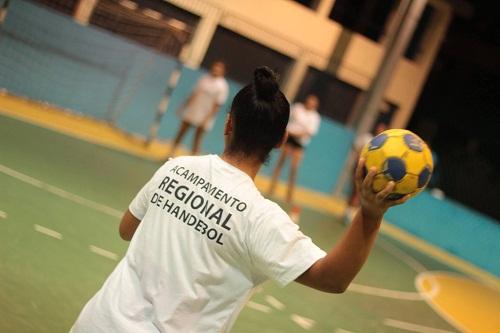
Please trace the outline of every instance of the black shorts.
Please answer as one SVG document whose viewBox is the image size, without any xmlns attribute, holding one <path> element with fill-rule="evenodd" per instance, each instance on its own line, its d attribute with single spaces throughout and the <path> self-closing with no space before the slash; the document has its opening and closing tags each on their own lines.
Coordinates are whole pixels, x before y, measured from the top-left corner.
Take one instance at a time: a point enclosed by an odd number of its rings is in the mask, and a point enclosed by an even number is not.
<svg viewBox="0 0 500 333">
<path fill-rule="evenodd" d="M 304 146 L 299 142 L 297 138 L 291 135 L 288 135 L 288 137 L 286 143 L 287 144 L 295 148 L 302 149 L 304 149 Z"/>
</svg>

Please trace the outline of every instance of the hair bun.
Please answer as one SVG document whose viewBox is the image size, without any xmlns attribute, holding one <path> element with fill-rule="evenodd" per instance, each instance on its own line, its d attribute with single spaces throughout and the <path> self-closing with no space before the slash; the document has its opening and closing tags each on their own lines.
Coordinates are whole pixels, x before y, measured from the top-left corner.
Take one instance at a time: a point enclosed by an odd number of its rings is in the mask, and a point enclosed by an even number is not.
<svg viewBox="0 0 500 333">
<path fill-rule="evenodd" d="M 258 99 L 262 99 L 267 101 L 271 101 L 279 90 L 279 85 L 277 81 L 279 76 L 272 70 L 268 66 L 263 66 L 255 69 L 254 74 L 254 83 Z"/>
</svg>

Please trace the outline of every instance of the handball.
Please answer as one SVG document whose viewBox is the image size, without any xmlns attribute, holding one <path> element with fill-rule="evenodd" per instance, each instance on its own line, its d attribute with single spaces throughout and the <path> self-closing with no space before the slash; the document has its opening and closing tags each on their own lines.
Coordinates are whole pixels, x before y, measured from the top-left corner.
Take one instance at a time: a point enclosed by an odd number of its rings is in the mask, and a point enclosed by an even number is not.
<svg viewBox="0 0 500 333">
<path fill-rule="evenodd" d="M 393 191 L 389 194 L 388 199 L 393 200 L 397 200 L 407 195 L 414 196 L 421 192 L 427 185 L 431 177 L 433 170 L 433 161 L 431 152 L 426 143 L 419 137 L 410 131 L 402 129 L 391 129 L 380 133 L 364 146 L 361 153 L 361 158 L 365 158 L 365 173 L 372 167 L 377 168 L 373 183 L 373 191 L 378 192 L 385 188 L 389 181 L 393 181 L 395 184 Z"/>
</svg>

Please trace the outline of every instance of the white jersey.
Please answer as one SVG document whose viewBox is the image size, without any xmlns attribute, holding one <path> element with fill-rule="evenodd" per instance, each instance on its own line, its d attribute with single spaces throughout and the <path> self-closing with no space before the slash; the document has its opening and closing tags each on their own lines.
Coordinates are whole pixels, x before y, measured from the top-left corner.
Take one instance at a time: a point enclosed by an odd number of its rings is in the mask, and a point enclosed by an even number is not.
<svg viewBox="0 0 500 333">
<path fill-rule="evenodd" d="M 293 281 L 319 259 L 325 256 L 325 252 L 316 246 L 298 227 L 278 205 L 264 198 L 248 175 L 224 161 L 217 154 L 197 157 L 181 157 L 167 161 L 137 195 L 130 205 L 129 211 L 142 221 L 135 233 L 126 254 L 95 296 L 87 303 L 72 329 L 72 333 L 83 333 L 222 332 L 228 332 L 251 293 L 252 288 L 271 278 L 283 287 Z"/>
<path fill-rule="evenodd" d="M 296 103 L 291 106 L 290 113 L 290 117 L 287 129 L 290 135 L 294 136 L 299 142 L 302 146 L 306 146 L 310 141 L 312 136 L 316 134 L 319 128 L 321 119 L 319 113 L 315 110 L 306 110 L 302 103 Z M 302 133 L 306 134 L 300 137 L 296 136 L 296 134 Z"/>
<path fill-rule="evenodd" d="M 224 104 L 228 96 L 228 82 L 222 77 L 215 77 L 209 74 L 206 74 L 199 79 L 193 91 L 193 98 L 190 104 L 185 107 L 182 111 L 182 119 L 197 127 L 205 125 L 205 130 L 209 130 L 212 128 L 215 121 L 215 117 L 211 117 L 205 124 L 203 123 L 206 119 L 215 104 L 220 106 Z"/>
</svg>

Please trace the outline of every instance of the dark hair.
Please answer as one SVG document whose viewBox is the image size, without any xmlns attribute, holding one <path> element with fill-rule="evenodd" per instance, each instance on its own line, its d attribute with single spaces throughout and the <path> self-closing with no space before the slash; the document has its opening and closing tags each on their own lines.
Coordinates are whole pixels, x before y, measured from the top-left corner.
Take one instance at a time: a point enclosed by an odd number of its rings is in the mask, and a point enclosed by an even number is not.
<svg viewBox="0 0 500 333">
<path fill-rule="evenodd" d="M 289 103 L 283 93 L 279 90 L 278 77 L 270 68 L 264 66 L 255 69 L 253 82 L 240 90 L 233 99 L 230 112 L 233 120 L 233 134 L 227 148 L 227 152 L 235 154 L 241 154 L 245 156 L 254 156 L 264 163 L 267 159 L 271 151 L 280 141 L 285 133 L 289 117 L 290 107 Z"/>
</svg>

